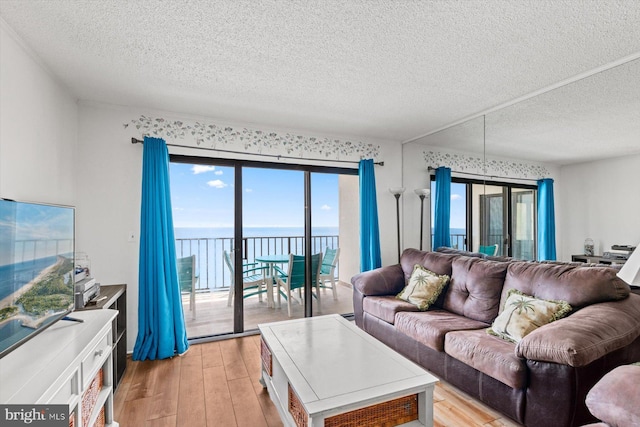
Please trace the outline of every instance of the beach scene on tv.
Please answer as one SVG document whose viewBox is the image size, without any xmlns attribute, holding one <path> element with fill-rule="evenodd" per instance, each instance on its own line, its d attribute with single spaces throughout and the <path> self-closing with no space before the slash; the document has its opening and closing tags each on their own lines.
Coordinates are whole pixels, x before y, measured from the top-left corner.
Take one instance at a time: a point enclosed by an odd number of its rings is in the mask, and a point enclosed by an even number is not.
<svg viewBox="0 0 640 427">
<path fill-rule="evenodd" d="M 59 318 L 74 308 L 74 208 L 0 200 L 0 355 Z"/>
</svg>

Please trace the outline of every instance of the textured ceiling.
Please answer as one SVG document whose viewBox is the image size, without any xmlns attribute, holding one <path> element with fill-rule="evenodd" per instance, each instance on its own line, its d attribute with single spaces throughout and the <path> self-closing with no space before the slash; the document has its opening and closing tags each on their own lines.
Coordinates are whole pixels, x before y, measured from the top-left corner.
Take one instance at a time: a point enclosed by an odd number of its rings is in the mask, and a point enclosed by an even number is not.
<svg viewBox="0 0 640 427">
<path fill-rule="evenodd" d="M 0 0 L 0 16 L 78 99 L 179 112 L 272 127 L 284 127 L 329 134 L 406 141 L 482 111 L 640 51 L 640 1 L 557 0 L 379 1 L 371 0 L 229 1 Z M 547 161 L 567 162 L 550 157 Z"/>
</svg>

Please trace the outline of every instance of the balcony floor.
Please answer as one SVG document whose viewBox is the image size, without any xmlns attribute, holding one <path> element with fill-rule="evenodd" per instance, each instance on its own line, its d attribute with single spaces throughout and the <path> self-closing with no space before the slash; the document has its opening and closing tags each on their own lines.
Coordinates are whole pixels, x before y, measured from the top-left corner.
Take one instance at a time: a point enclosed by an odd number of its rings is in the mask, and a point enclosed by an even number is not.
<svg viewBox="0 0 640 427">
<path fill-rule="evenodd" d="M 189 294 L 184 294 L 182 299 L 188 338 L 195 338 L 233 332 L 233 307 L 227 307 L 228 291 L 217 291 L 196 294 L 196 318 L 194 319 L 189 308 Z M 282 307 L 271 308 L 267 307 L 266 295 L 262 295 L 264 300 L 260 302 L 258 296 L 252 296 L 244 299 L 244 327 L 245 331 L 256 329 L 258 324 L 290 319 L 287 310 L 286 300 L 282 299 Z M 338 300 L 334 302 L 331 289 L 321 289 L 322 312 L 317 311 L 317 300 L 313 298 L 314 315 L 337 314 L 353 313 L 352 290 L 351 284 L 343 282 L 338 282 L 337 291 Z M 300 318 L 304 316 L 303 306 L 294 300 L 292 306 L 292 318 Z"/>
</svg>

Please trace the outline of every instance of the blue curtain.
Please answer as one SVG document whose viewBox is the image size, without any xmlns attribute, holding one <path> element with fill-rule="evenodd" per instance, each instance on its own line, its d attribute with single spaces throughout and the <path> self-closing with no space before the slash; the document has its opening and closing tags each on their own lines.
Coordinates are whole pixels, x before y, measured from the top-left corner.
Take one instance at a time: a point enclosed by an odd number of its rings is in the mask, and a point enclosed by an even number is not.
<svg viewBox="0 0 640 427">
<path fill-rule="evenodd" d="M 435 208 L 434 229 L 433 250 L 442 247 L 450 247 L 450 212 L 451 190 L 451 168 L 440 167 L 436 169 L 435 178 Z"/>
<path fill-rule="evenodd" d="M 140 239 L 139 274 L 138 332 L 133 354 L 133 360 L 151 360 L 168 358 L 185 352 L 188 348 L 188 344 L 177 272 L 176 257 L 169 182 L 169 156 L 165 141 L 161 139 L 144 137 L 143 158 Z"/>
<path fill-rule="evenodd" d="M 548 178 L 537 181 L 538 187 L 538 204 L 537 208 L 538 224 L 538 251 L 537 258 L 539 261 L 546 260 L 556 260 L 555 222 L 554 203 L 553 179 Z"/>
<path fill-rule="evenodd" d="M 375 179 L 374 168 L 374 163 L 372 159 L 367 159 L 359 161 L 360 215 L 360 246 L 361 260 L 360 264 L 362 272 L 371 270 L 381 266 L 380 242 Z"/>
</svg>

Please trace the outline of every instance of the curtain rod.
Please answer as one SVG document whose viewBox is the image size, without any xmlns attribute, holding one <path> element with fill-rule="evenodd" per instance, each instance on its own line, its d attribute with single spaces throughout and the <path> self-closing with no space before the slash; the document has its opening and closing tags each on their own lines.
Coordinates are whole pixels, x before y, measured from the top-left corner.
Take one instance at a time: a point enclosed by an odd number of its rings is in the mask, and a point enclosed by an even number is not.
<svg viewBox="0 0 640 427">
<path fill-rule="evenodd" d="M 510 179 L 522 180 L 529 181 L 533 181 L 537 183 L 538 179 L 526 178 L 518 178 L 502 176 L 491 175 L 487 175 L 469 172 L 460 171 L 456 171 L 452 170 L 451 172 L 453 173 L 470 175 L 482 177 L 487 178 Z M 437 169 L 431 166 L 428 166 L 428 169 L 429 173 L 436 170 Z"/>
<path fill-rule="evenodd" d="M 215 148 L 200 147 L 186 146 L 174 144 L 166 144 L 167 146 L 185 148 L 204 150 L 211 151 L 215 151 L 234 154 L 249 155 L 253 155 L 265 157 L 271 157 L 279 159 L 307 160 L 316 161 L 323 161 L 336 163 L 360 163 L 356 161 L 340 160 L 336 160 L 317 158 L 303 158 L 291 156 L 270 154 L 262 154 L 219 149 Z M 143 140 L 137 139 L 133 137 L 131 139 L 131 143 L 136 144 L 138 143 L 143 144 Z M 383 161 L 379 162 L 373 163 L 380 166 L 384 166 L 384 162 Z"/>
</svg>

